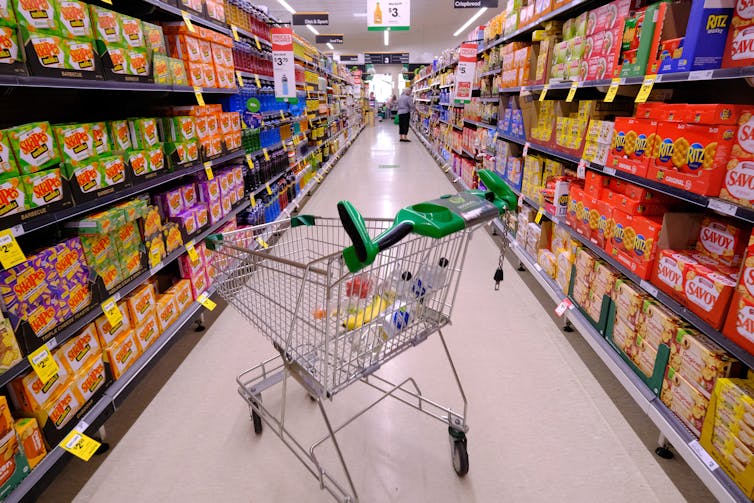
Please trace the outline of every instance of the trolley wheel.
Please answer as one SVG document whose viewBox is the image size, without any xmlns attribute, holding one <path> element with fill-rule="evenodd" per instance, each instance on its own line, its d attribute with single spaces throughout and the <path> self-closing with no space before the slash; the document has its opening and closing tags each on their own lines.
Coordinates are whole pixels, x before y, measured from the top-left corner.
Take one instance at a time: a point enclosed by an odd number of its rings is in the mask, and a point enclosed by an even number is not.
<svg viewBox="0 0 754 503">
<path fill-rule="evenodd" d="M 467 447 L 467 440 L 465 434 L 462 432 L 456 431 L 449 428 L 449 432 L 451 437 L 451 453 L 453 468 L 459 477 L 463 477 L 469 472 L 469 461 Z"/>
<path fill-rule="evenodd" d="M 660 446 L 655 449 L 655 454 L 661 458 L 664 459 L 671 459 L 675 456 L 671 450 L 664 446 Z"/>
<path fill-rule="evenodd" d="M 259 435 L 260 434 L 262 433 L 263 429 L 263 425 L 261 417 L 256 411 L 252 410 L 251 411 L 251 417 L 255 434 Z"/>
</svg>

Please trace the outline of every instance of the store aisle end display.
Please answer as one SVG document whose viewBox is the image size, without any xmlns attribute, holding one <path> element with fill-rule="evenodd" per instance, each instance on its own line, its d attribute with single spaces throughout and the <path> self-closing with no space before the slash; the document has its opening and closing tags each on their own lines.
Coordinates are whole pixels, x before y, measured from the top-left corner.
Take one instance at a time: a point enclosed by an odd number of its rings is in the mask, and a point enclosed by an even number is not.
<svg viewBox="0 0 754 503">
<path fill-rule="evenodd" d="M 484 188 L 476 173 L 481 169 L 495 170 L 519 196 L 520 208 L 506 223 L 492 226 L 511 241 L 511 251 L 558 305 L 557 313 L 568 328 L 576 328 L 657 426 L 663 439 L 657 454 L 668 457 L 671 445 L 721 501 L 747 501 L 754 497 L 754 454 L 744 417 L 752 399 L 750 369 L 754 367 L 754 289 L 749 285 L 754 259 L 754 202 L 747 169 L 754 156 L 751 135 L 754 107 L 745 78 L 753 74 L 742 39 L 749 19 L 741 1 L 714 7 L 695 1 L 641 5 L 618 0 L 585 10 L 580 2 L 539 2 L 525 6 L 511 2 L 485 26 L 471 30 L 467 40 L 478 44 L 474 89 L 471 100 L 456 100 L 455 85 L 459 48 L 446 51 L 429 66 L 417 71 L 413 86 L 421 98 L 412 127 L 448 177 L 461 188 Z M 706 91 L 724 83 L 727 101 L 715 104 Z"/>
<path fill-rule="evenodd" d="M 151 8 L 132 11 L 117 2 L 111 9 L 74 0 L 15 1 L 0 5 L 0 31 L 8 49 L 0 52 L 0 86 L 34 88 L 38 97 L 57 87 L 80 93 L 92 89 L 90 109 L 44 110 L 32 103 L 27 112 L 9 106 L 0 130 L 0 224 L 3 247 L 0 277 L 0 418 L 0 450 L 6 453 L 0 485 L 0 500 L 21 501 L 41 492 L 70 448 L 69 435 L 95 433 L 138 382 L 140 374 L 182 328 L 198 319 L 203 309 L 211 309 L 218 268 L 203 243 L 205 236 L 261 223 L 271 224 L 290 217 L 327 174 L 361 130 L 360 86 L 354 86 L 347 71 L 301 38 L 295 37 L 297 99 L 277 101 L 273 91 L 270 28 L 277 22 L 247 3 L 204 0 L 189 2 L 134 2 Z M 117 108 L 108 105 L 122 98 L 133 105 Z M 152 13 L 147 20 L 127 15 L 135 11 Z"/>
</svg>

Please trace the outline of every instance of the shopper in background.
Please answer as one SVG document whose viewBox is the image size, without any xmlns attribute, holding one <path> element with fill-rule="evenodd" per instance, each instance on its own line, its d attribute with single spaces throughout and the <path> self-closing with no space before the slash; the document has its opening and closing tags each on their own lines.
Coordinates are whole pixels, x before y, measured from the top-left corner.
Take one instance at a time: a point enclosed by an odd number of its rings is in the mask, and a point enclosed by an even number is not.
<svg viewBox="0 0 754 503">
<path fill-rule="evenodd" d="M 411 87 L 406 87 L 397 101 L 397 110 L 399 121 L 399 127 L 400 141 L 403 142 L 411 142 L 407 137 L 409 126 L 410 114 L 413 110 L 415 106 L 411 94 Z"/>
<path fill-rule="evenodd" d="M 397 99 L 394 93 L 388 100 L 386 104 L 386 116 L 387 120 L 390 120 L 392 115 L 395 111 L 397 106 Z"/>
</svg>

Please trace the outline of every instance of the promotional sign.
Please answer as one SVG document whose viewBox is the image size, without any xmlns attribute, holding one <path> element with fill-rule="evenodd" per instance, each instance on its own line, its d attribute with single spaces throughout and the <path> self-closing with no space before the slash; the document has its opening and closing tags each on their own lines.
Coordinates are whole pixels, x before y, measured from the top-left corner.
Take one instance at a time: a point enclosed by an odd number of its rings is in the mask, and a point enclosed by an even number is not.
<svg viewBox="0 0 754 503">
<path fill-rule="evenodd" d="M 295 64 L 294 64 L 292 28 L 278 27 L 274 27 L 270 29 L 271 35 L 273 67 L 276 98 L 296 98 Z"/>
<path fill-rule="evenodd" d="M 358 64 L 359 62 L 359 56 L 356 54 L 341 54 L 340 57 L 340 62 L 343 64 Z"/>
<path fill-rule="evenodd" d="M 475 72 L 477 56 L 477 44 L 473 42 L 466 42 L 461 45 L 459 52 L 459 60 L 455 74 L 455 102 L 470 102 L 472 94 L 472 88 L 475 77 Z"/>
<path fill-rule="evenodd" d="M 292 24 L 298 26 L 308 25 L 317 26 L 329 25 L 329 13 L 325 12 L 297 12 L 292 15 Z"/>
<path fill-rule="evenodd" d="M 325 44 L 329 43 L 334 44 L 344 44 L 344 34 L 322 34 L 320 35 L 316 35 L 316 44 Z"/>
<path fill-rule="evenodd" d="M 368 31 L 397 30 L 409 30 L 410 24 L 410 0 L 367 0 L 367 9 Z"/>
<path fill-rule="evenodd" d="M 374 53 L 364 53 L 364 60 L 365 64 L 408 64 L 409 58 L 409 53 L 399 53 L 379 52 Z"/>
<path fill-rule="evenodd" d="M 498 0 L 453 0 L 453 8 L 479 8 L 483 7 L 492 8 L 498 8 Z"/>
</svg>

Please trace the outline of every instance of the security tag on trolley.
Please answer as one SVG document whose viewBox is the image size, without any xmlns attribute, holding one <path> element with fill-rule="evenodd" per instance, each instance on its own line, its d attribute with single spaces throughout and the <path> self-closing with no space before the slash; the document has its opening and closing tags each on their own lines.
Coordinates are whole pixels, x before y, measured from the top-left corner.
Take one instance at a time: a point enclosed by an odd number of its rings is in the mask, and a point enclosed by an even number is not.
<svg viewBox="0 0 754 503">
<path fill-rule="evenodd" d="M 53 358 L 49 347 L 45 344 L 27 356 L 32 368 L 39 378 L 43 385 L 48 383 L 54 376 L 58 374 L 59 370 L 57 363 Z"/>
<path fill-rule="evenodd" d="M 264 239 L 261 236 L 256 238 L 257 243 L 263 248 L 265 249 L 269 248 L 269 246 Z"/>
<path fill-rule="evenodd" d="M 199 106 L 205 106 L 205 104 L 202 93 L 202 88 L 198 86 L 194 86 L 193 88 L 196 99 L 197 102 Z"/>
<path fill-rule="evenodd" d="M 587 160 L 582 158 L 579 162 L 577 168 L 577 177 L 581 179 L 585 179 L 586 170 L 587 164 L 588 166 L 588 162 Z"/>
<path fill-rule="evenodd" d="M 60 442 L 59 446 L 68 452 L 78 457 L 84 461 L 88 461 L 95 453 L 99 448 L 101 444 L 95 440 L 74 429 Z"/>
<path fill-rule="evenodd" d="M 186 243 L 185 246 L 186 250 L 193 265 L 194 264 L 198 263 L 199 259 L 198 252 L 197 254 L 193 240 Z"/>
<path fill-rule="evenodd" d="M 216 306 L 216 303 L 210 299 L 206 291 L 197 298 L 197 302 L 199 302 L 199 303 L 210 311 L 214 310 Z"/>
<path fill-rule="evenodd" d="M 5 270 L 22 263 L 27 260 L 16 239 L 10 228 L 0 232 L 0 262 Z"/>
<path fill-rule="evenodd" d="M 254 164 L 252 159 L 251 154 L 246 154 L 246 160 L 249 167 L 252 171 L 254 168 Z"/>
<path fill-rule="evenodd" d="M 539 209 L 535 217 L 535 223 L 538 224 L 540 223 L 543 216 L 544 212 L 542 208 L 539 208 Z"/>
<path fill-rule="evenodd" d="M 210 181 L 214 179 L 214 175 L 212 169 L 212 161 L 207 161 L 205 162 L 204 163 L 204 167 L 207 178 Z"/>
<path fill-rule="evenodd" d="M 563 316 L 567 309 L 573 309 L 574 307 L 570 299 L 566 298 L 556 307 L 555 312 L 557 316 Z"/>
<path fill-rule="evenodd" d="M 123 320 L 123 315 L 120 310 L 115 300 L 112 296 L 100 305 L 111 327 L 119 327 Z"/>
<path fill-rule="evenodd" d="M 525 157 L 527 156 L 529 148 L 530 148 L 530 142 L 526 142 L 523 149 L 522 156 Z"/>
</svg>

